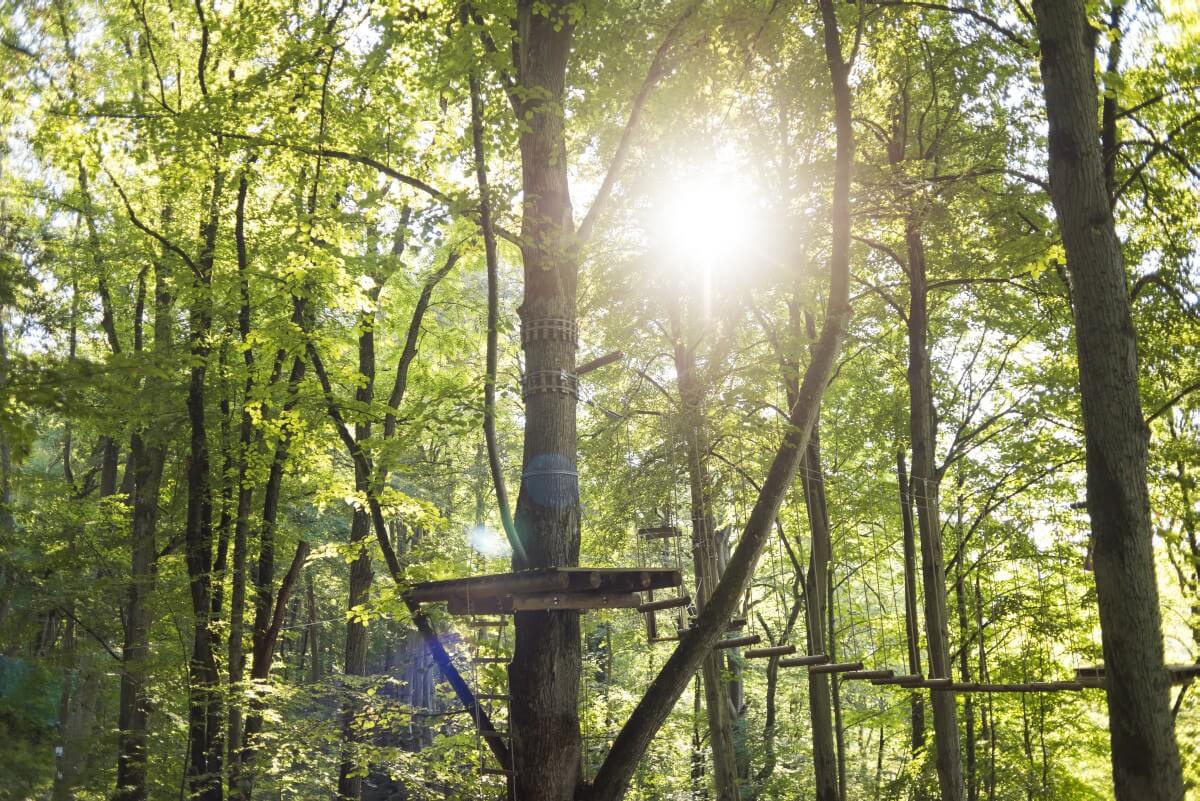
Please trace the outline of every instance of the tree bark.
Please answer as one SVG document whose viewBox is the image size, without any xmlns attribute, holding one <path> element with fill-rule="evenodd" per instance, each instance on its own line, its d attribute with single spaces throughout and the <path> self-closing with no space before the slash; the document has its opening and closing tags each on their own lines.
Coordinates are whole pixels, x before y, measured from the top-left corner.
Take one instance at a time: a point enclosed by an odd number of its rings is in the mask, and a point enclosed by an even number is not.
<svg viewBox="0 0 1200 801">
<path fill-rule="evenodd" d="M 517 74 L 519 83 L 531 99 L 517 103 L 523 119 L 520 141 L 524 202 L 521 237 L 525 287 L 519 313 L 527 334 L 523 337 L 527 386 L 534 389 L 539 382 L 574 379 L 577 263 L 572 241 L 574 228 L 568 182 L 563 110 L 566 69 L 573 35 L 569 3 L 563 0 L 544 3 L 522 0 L 518 4 Z M 517 612 L 514 656 L 509 668 L 515 797 L 525 801 L 568 801 L 580 783 L 581 745 L 577 704 L 581 666 L 579 613 L 573 611 Z M 516 507 L 516 531 L 528 557 L 527 563 L 513 562 L 516 569 L 578 565 L 580 541 L 576 432 L 576 398 L 571 391 L 539 391 L 525 392 L 526 419 L 521 484 Z M 549 320 L 563 321 L 558 329 L 537 329 Z"/>
<path fill-rule="evenodd" d="M 1062 234 L 1072 286 L 1086 450 L 1087 502 L 1094 539 L 1094 567 L 1106 670 L 1114 785 L 1118 801 L 1178 801 L 1183 798 L 1183 784 L 1168 695 L 1169 680 L 1163 665 L 1162 634 L 1147 487 L 1148 432 L 1139 395 L 1137 348 L 1121 247 L 1109 203 L 1097 119 L 1094 37 L 1083 0 L 1036 0 L 1033 4 L 1041 50 L 1041 71 L 1049 127 L 1048 146 L 1051 195 Z"/>
</svg>

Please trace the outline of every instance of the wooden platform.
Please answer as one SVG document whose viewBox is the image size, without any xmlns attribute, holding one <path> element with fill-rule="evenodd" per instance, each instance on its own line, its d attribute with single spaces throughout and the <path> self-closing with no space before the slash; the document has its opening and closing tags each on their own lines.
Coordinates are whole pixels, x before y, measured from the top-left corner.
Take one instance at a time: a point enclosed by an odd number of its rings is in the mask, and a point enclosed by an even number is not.
<svg viewBox="0 0 1200 801">
<path fill-rule="evenodd" d="M 421 583 L 411 586 L 406 599 L 417 604 L 445 602 L 451 614 L 462 615 L 491 614 L 510 614 L 517 611 L 576 610 L 611 608 L 636 608 L 642 601 L 635 593 L 681 586 L 682 576 L 680 570 L 649 568 L 636 569 L 575 567 L 571 568 L 549 568 Z"/>
</svg>

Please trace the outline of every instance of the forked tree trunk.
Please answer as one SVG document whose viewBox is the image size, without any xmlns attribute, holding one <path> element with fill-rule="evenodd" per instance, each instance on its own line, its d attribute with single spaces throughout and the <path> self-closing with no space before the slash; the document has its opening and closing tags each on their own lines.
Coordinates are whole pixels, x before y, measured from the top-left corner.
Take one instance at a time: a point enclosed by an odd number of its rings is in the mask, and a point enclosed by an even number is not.
<svg viewBox="0 0 1200 801">
<path fill-rule="evenodd" d="M 159 499 L 167 447 L 158 433 L 137 431 L 131 437 L 133 479 L 131 535 L 131 568 L 122 656 L 118 722 L 118 756 L 115 801 L 143 801 L 147 798 L 146 741 L 149 719 L 149 704 L 147 695 L 148 665 L 152 619 L 149 598 L 155 582 L 156 532 L 159 513 Z M 167 254 L 155 263 L 155 291 L 154 354 L 161 367 L 171 351 L 173 303 L 169 282 L 170 271 L 166 264 Z"/>
<path fill-rule="evenodd" d="M 908 667 L 910 675 L 922 675 L 920 643 L 920 625 L 917 598 L 916 543 L 909 483 L 903 450 L 897 450 L 897 475 L 902 517 L 905 616 L 906 641 L 908 656 Z M 911 731 L 910 752 L 915 759 L 925 747 L 925 723 L 924 700 L 920 691 L 910 691 L 910 719 Z"/>
<path fill-rule="evenodd" d="M 1139 396 L 1137 348 L 1121 247 L 1109 204 L 1097 117 L 1094 38 L 1084 0 L 1036 0 L 1033 4 L 1041 50 L 1041 70 L 1049 128 L 1048 146 L 1051 195 L 1062 234 L 1072 286 L 1086 450 L 1087 504 L 1093 531 L 1095 576 L 1106 671 L 1114 784 L 1117 801 L 1181 801 L 1183 784 L 1168 695 L 1169 678 L 1163 666 L 1163 649 L 1147 485 L 1148 433 Z"/>
<path fill-rule="evenodd" d="M 698 375 L 694 347 L 686 341 L 683 326 L 679 319 L 672 319 L 675 339 L 673 351 L 680 398 L 680 412 L 687 463 L 692 520 L 692 546 L 696 585 L 695 603 L 698 612 L 702 612 L 713 589 L 721 577 L 720 545 L 711 506 L 711 490 L 705 458 L 708 449 L 703 408 L 706 393 L 702 378 Z M 704 661 L 701 670 L 717 801 L 735 801 L 739 798 L 737 756 L 735 748 L 734 721 L 728 685 L 725 681 L 725 656 L 723 651 L 713 650 Z"/>
<path fill-rule="evenodd" d="M 945 571 L 939 510 L 939 482 L 934 455 L 936 428 L 934 417 L 928 336 L 927 284 L 925 254 L 918 222 L 910 217 L 906 222 L 906 240 L 910 295 L 908 319 L 909 361 L 907 375 L 910 398 L 910 433 L 912 453 L 911 494 L 916 506 L 921 548 L 927 645 L 931 676 L 950 679 Z M 931 697 L 937 770 L 942 801 L 962 801 L 963 787 L 955 693 L 933 690 Z"/>
<path fill-rule="evenodd" d="M 820 447 L 818 422 L 814 426 L 802 464 L 800 476 L 806 504 L 812 540 L 810 563 L 805 591 L 808 650 L 811 654 L 826 653 L 826 642 L 833 632 L 827 632 L 826 621 L 830 582 L 829 571 L 832 552 L 832 544 Z M 838 780 L 829 674 L 809 674 L 808 691 L 812 732 L 813 765 L 816 801 L 839 801 Z"/>
</svg>

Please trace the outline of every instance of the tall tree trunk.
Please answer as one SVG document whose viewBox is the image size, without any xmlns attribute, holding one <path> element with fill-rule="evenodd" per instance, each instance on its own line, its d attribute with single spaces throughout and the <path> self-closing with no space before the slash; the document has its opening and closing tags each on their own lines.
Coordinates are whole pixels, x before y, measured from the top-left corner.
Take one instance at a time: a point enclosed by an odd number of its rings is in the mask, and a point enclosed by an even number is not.
<svg viewBox="0 0 1200 801">
<path fill-rule="evenodd" d="M 720 545 L 711 506 L 711 489 L 705 459 L 707 448 L 703 407 L 706 393 L 702 378 L 698 375 L 694 347 L 686 341 L 682 326 L 677 316 L 671 321 L 675 340 L 673 351 L 680 398 L 680 412 L 688 472 L 692 523 L 692 549 L 696 582 L 695 604 L 698 612 L 702 612 L 721 575 Z M 709 742 L 712 753 L 713 779 L 718 801 L 737 801 L 739 795 L 733 719 L 729 690 L 725 679 L 725 656 L 722 650 L 713 650 L 704 661 L 701 669 L 704 688 L 706 717 L 709 725 Z"/>
<path fill-rule="evenodd" d="M 1147 486 L 1148 434 L 1139 394 L 1137 348 L 1121 247 L 1109 203 L 1097 119 L 1094 37 L 1083 0 L 1036 0 L 1033 4 L 1041 50 L 1041 70 L 1049 128 L 1048 147 L 1051 194 L 1061 230 L 1072 286 L 1086 450 L 1087 502 L 1094 538 L 1094 568 L 1105 661 L 1114 783 L 1117 801 L 1179 801 L 1183 796 L 1183 784 L 1168 695 L 1169 679 L 1163 665 L 1162 635 Z"/>
<path fill-rule="evenodd" d="M 908 656 L 908 667 L 910 675 L 922 675 L 920 643 L 920 627 L 917 597 L 916 550 L 916 537 L 912 515 L 912 505 L 904 451 L 897 450 L 897 476 L 902 513 L 905 620 L 906 640 Z M 910 717 L 911 733 L 910 752 L 915 760 L 923 750 L 925 745 L 925 723 L 924 700 L 920 691 L 913 690 L 910 694 Z"/>
<path fill-rule="evenodd" d="M 908 322 L 909 362 L 907 376 L 910 395 L 910 432 L 912 452 L 911 491 L 916 507 L 921 546 L 926 632 L 931 675 L 940 678 L 950 678 L 945 571 L 939 510 L 939 477 L 935 465 L 936 424 L 934 418 L 928 336 L 927 281 L 924 248 L 917 220 L 910 216 L 905 225 L 910 294 Z M 943 801 L 962 801 L 963 789 L 955 693 L 934 690 L 931 694 L 937 771 Z"/>
<path fill-rule="evenodd" d="M 208 341 L 212 326 L 211 303 L 211 285 L 223 175 L 218 170 L 214 175 L 202 230 L 203 250 L 194 264 L 193 300 L 190 314 L 189 353 L 192 360 L 187 397 L 187 410 L 191 433 L 186 478 L 185 552 L 193 614 L 193 640 L 189 666 L 189 754 L 186 771 L 190 789 L 199 801 L 219 801 L 223 798 L 221 701 L 212 615 L 212 500 L 209 451 L 207 439 L 206 406 L 207 363 L 210 351 Z"/>
<path fill-rule="evenodd" d="M 800 473 L 812 539 L 810 562 L 805 590 L 808 652 L 812 654 L 827 653 L 826 646 L 833 632 L 826 627 L 827 605 L 831 596 L 829 570 L 832 553 L 832 545 L 819 436 L 819 422 L 810 436 Z M 839 795 L 829 674 L 810 674 L 808 681 L 809 708 L 812 727 L 813 765 L 816 801 L 838 801 Z"/>
<path fill-rule="evenodd" d="M 149 597 L 155 583 L 156 561 L 156 534 L 161 486 L 166 456 L 166 443 L 160 433 L 148 429 L 134 432 L 131 437 L 133 479 L 131 536 L 131 569 L 122 657 L 118 723 L 118 750 L 115 801 L 143 801 L 147 798 L 146 745 L 149 711 L 147 691 L 151 620 Z M 157 366 L 162 367 L 171 356 L 173 304 L 167 253 L 155 263 L 155 292 L 154 353 Z M 146 387 L 150 392 L 162 387 Z"/>
<path fill-rule="evenodd" d="M 571 4 L 563 0 L 542 3 L 520 0 L 518 7 L 517 79 L 531 100 L 519 103 L 524 117 L 520 139 L 524 204 L 521 236 L 525 286 L 521 309 L 526 372 L 523 472 L 514 521 L 529 562 L 514 564 L 518 569 L 578 565 L 580 541 L 575 391 L 561 382 L 574 382 L 577 341 L 575 333 L 577 265 L 572 241 L 574 230 L 568 184 L 563 110 L 565 75 L 573 32 Z M 514 656 L 509 669 L 515 797 L 525 801 L 566 801 L 573 798 L 580 780 L 581 744 L 577 705 L 581 667 L 579 613 L 572 611 L 518 612 Z"/>
</svg>

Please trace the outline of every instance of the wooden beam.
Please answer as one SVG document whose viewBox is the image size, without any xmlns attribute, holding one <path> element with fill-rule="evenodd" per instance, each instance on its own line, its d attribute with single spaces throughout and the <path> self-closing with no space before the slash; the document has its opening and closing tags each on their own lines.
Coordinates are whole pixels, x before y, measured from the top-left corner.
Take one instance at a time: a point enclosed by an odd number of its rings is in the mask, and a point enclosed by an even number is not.
<svg viewBox="0 0 1200 801">
<path fill-rule="evenodd" d="M 779 667 L 804 667 L 829 663 L 829 657 L 824 654 L 816 654 L 814 655 L 805 655 L 796 657 L 781 659 L 779 663 Z"/>
<path fill-rule="evenodd" d="M 747 658 L 765 658 L 788 655 L 796 652 L 796 647 L 793 645 L 779 645 L 769 647 L 748 649 L 744 655 Z"/>
<path fill-rule="evenodd" d="M 859 671 L 863 669 L 863 662 L 847 662 L 845 663 L 817 664 L 809 667 L 809 674 L 828 674 L 855 671 Z"/>
<path fill-rule="evenodd" d="M 691 602 L 691 597 L 684 595 L 679 597 L 656 600 L 651 600 L 641 604 L 637 608 L 638 612 L 642 613 L 646 613 L 678 608 L 688 606 Z"/>
<path fill-rule="evenodd" d="M 848 671 L 843 674 L 842 678 L 848 680 L 874 680 L 892 678 L 895 673 L 891 670 L 884 669 L 880 670 L 866 670 Z"/>
<path fill-rule="evenodd" d="M 870 681 L 874 685 L 891 685 L 896 684 L 909 685 L 915 682 L 923 680 L 922 676 L 915 674 L 907 674 L 905 675 L 894 676 L 887 678 L 874 679 Z"/>
<path fill-rule="evenodd" d="M 683 577 L 679 570 L 658 568 L 640 568 L 636 569 L 616 568 L 558 567 L 420 583 L 412 586 L 405 597 L 415 603 L 497 598 L 544 593 L 605 591 L 610 592 L 633 592 L 681 586 Z"/>
<path fill-rule="evenodd" d="M 714 649 L 728 649 L 757 644 L 761 641 L 761 635 L 749 635 L 741 637 L 718 641 L 713 646 Z"/>
<path fill-rule="evenodd" d="M 515 596 L 512 601 L 513 611 L 587 610 L 596 609 L 637 608 L 641 602 L 640 596 L 633 593 L 549 593 L 524 596 Z"/>
</svg>

